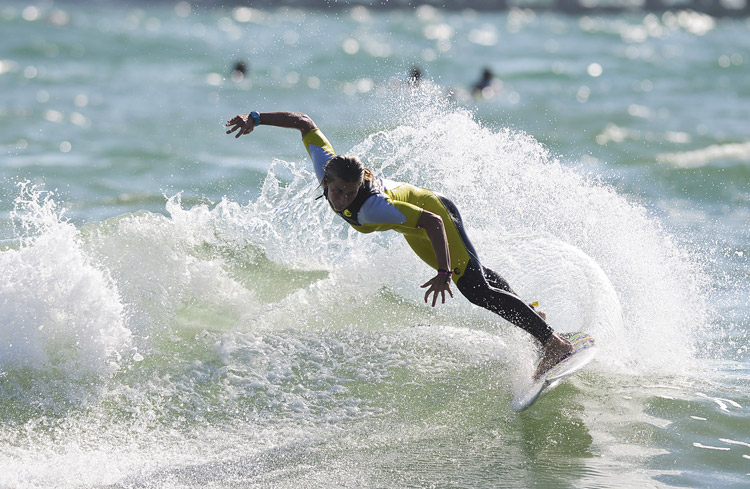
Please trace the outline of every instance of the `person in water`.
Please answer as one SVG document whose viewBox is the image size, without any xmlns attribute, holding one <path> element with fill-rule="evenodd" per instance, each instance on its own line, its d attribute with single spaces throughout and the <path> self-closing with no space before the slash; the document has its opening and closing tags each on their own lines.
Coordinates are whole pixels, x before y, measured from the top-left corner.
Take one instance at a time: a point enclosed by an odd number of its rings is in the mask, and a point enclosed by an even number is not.
<svg viewBox="0 0 750 489">
<path fill-rule="evenodd" d="M 476 97 L 483 96 L 483 91 L 488 88 L 491 88 L 495 78 L 494 74 L 490 68 L 485 67 L 482 72 L 480 79 L 472 86 L 471 90 L 472 96 Z"/>
<path fill-rule="evenodd" d="M 534 375 L 537 377 L 560 361 L 573 350 L 570 342 L 556 334 L 542 315 L 519 297 L 499 274 L 482 265 L 472 244 L 467 237 L 460 214 L 453 202 L 438 193 L 406 183 L 377 178 L 356 156 L 336 155 L 332 146 L 323 133 L 306 113 L 276 112 L 259 113 L 255 111 L 234 116 L 226 124 L 228 134 L 236 133 L 235 138 L 250 134 L 259 124 L 299 130 L 305 147 L 313 162 L 315 172 L 330 207 L 356 230 L 365 233 L 394 230 L 402 234 L 413 251 L 425 262 L 436 271 L 436 275 L 421 286 L 427 289 L 424 298 L 426 304 L 432 295 L 432 307 L 440 297 L 445 304 L 446 293 L 452 297 L 451 282 L 472 303 L 495 313 L 534 336 L 541 346 L 541 359 Z"/>
</svg>

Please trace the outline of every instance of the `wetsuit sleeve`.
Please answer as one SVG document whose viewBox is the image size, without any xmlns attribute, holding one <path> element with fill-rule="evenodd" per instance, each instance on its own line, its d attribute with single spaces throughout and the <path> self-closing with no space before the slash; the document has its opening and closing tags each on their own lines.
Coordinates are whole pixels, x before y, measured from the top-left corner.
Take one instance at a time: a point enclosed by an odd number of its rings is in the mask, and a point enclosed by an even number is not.
<svg viewBox="0 0 750 489">
<path fill-rule="evenodd" d="M 367 200 L 360 211 L 359 216 L 360 222 L 364 225 L 387 225 L 373 230 L 379 230 L 392 229 L 393 225 L 402 226 L 408 228 L 416 228 L 419 219 L 422 213 L 422 208 L 406 202 L 390 200 L 381 195 L 376 195 Z"/>
<path fill-rule="evenodd" d="M 399 201 L 392 201 L 391 204 L 405 216 L 405 221 L 401 224 L 408 227 L 413 228 L 417 228 L 417 224 L 421 216 L 423 209 L 420 207 L 410 203 Z"/>
<path fill-rule="evenodd" d="M 401 224 L 405 223 L 407 219 L 403 212 L 397 208 L 382 194 L 377 194 L 367 199 L 363 205 L 359 213 L 359 221 L 363 224 Z"/>
<path fill-rule="evenodd" d="M 327 163 L 332 157 L 336 155 L 332 146 L 320 129 L 316 128 L 303 136 L 303 143 L 313 162 L 315 172 L 320 184 L 324 175 L 324 168 Z"/>
</svg>

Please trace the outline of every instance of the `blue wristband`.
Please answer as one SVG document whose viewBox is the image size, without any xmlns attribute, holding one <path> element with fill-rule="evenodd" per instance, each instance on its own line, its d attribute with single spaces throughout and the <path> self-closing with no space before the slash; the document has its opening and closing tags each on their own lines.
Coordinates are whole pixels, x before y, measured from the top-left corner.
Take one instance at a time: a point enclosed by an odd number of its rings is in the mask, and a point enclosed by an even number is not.
<svg viewBox="0 0 750 489">
<path fill-rule="evenodd" d="M 251 111 L 249 115 L 254 121 L 255 126 L 259 126 L 261 124 L 260 115 L 257 111 Z"/>
</svg>

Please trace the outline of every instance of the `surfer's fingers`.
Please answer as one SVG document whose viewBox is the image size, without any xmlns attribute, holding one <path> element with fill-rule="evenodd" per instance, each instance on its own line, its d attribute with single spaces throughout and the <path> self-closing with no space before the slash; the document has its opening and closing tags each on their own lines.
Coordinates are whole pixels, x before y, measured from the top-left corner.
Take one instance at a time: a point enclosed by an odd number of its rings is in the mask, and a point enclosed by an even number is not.
<svg viewBox="0 0 750 489">
<path fill-rule="evenodd" d="M 236 134 L 235 138 L 238 138 L 243 135 L 246 135 L 252 132 L 254 128 L 254 127 L 253 123 L 249 125 L 244 127 Z"/>
<path fill-rule="evenodd" d="M 226 132 L 226 134 L 231 134 L 238 131 L 234 138 L 239 138 L 240 136 L 248 134 L 253 131 L 255 124 L 253 120 L 249 118 L 249 116 L 241 114 L 234 117 L 227 122 L 225 126 L 230 128 Z"/>
<path fill-rule="evenodd" d="M 236 115 L 227 121 L 225 125 L 228 126 L 233 125 L 238 126 L 246 122 L 248 120 L 244 118 L 243 119 L 242 115 Z"/>
<path fill-rule="evenodd" d="M 236 138 L 242 135 L 247 133 L 247 128 L 242 126 L 244 125 L 240 122 L 238 122 L 232 127 L 226 131 L 226 134 L 231 134 L 239 130 L 235 136 Z"/>
<path fill-rule="evenodd" d="M 422 288 L 430 286 L 430 287 L 435 288 L 436 286 L 436 279 L 437 278 L 433 277 L 422 285 L 421 286 Z"/>
<path fill-rule="evenodd" d="M 432 307 L 434 307 L 436 303 L 438 291 L 436 290 L 435 289 L 434 284 L 431 284 L 431 281 L 422 286 L 430 285 L 429 289 L 426 291 L 425 296 L 425 303 L 427 303 L 430 295 L 433 294 Z"/>
</svg>

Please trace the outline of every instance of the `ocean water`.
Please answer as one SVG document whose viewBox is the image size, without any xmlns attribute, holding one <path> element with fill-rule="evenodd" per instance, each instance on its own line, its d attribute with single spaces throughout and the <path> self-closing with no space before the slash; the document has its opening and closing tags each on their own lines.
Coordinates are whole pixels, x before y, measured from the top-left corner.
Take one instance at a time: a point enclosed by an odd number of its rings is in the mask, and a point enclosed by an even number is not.
<svg viewBox="0 0 750 489">
<path fill-rule="evenodd" d="M 408 10 L 219 8 L 179 3 L 10 2 L 0 12 L 0 488 L 248 488 L 747 487 L 750 483 L 750 317 L 748 256 L 750 252 L 749 21 L 744 18 L 714 18 L 687 11 L 576 17 L 514 9 L 500 12 L 444 11 L 429 7 Z M 311 115 L 340 152 L 356 153 L 378 174 L 441 191 L 457 203 L 483 263 L 502 273 L 522 296 L 538 302 L 557 331 L 589 330 L 598 340 L 599 354 L 590 367 L 552 391 L 526 412 L 512 413 L 509 400 L 529 381 L 536 352 L 529 336 L 459 296 L 433 309 L 423 303 L 420 285 L 432 275 L 396 234 L 357 235 L 326 208 L 297 132 L 264 126 L 238 140 L 224 134 L 227 118 L 252 110 L 298 110 Z M 486 65 L 498 75 L 486 96 L 472 96 L 469 88 Z M 230 76 L 235 60 L 250 65 L 245 78 Z M 416 87 L 405 80 L 414 65 L 424 72 Z"/>
</svg>

